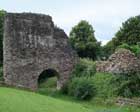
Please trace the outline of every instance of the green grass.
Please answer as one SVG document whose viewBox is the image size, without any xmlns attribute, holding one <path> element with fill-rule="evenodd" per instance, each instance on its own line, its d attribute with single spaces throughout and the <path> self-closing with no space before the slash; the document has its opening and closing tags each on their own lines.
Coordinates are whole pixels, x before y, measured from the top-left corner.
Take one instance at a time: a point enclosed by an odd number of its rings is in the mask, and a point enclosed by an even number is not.
<svg viewBox="0 0 140 112">
<path fill-rule="evenodd" d="M 28 92 L 26 91 L 13 89 L 2 87 L 0 87 L 0 112 L 73 112 L 71 111 L 80 112 L 93 112 L 89 109 L 84 107 L 80 104 L 74 102 L 70 102 L 58 99 L 57 99 L 47 96 L 40 95 L 32 92 Z"/>
<path fill-rule="evenodd" d="M 37 91 L 35 91 L 41 94 L 46 95 L 49 96 L 47 95 L 51 96 L 58 95 L 55 93 L 58 93 L 57 89 L 56 91 L 57 81 L 57 77 L 53 77 L 49 78 L 45 81 L 39 84 L 39 87 Z"/>
<path fill-rule="evenodd" d="M 120 107 L 106 106 L 102 106 L 98 104 L 99 105 L 93 105 L 89 102 L 76 102 L 73 100 L 66 100 L 59 98 L 54 98 L 47 96 L 42 95 L 35 93 L 22 90 L 12 89 L 13 88 L 0 87 L 0 112 L 140 112 L 140 108 L 139 110 L 135 108 Z"/>
</svg>

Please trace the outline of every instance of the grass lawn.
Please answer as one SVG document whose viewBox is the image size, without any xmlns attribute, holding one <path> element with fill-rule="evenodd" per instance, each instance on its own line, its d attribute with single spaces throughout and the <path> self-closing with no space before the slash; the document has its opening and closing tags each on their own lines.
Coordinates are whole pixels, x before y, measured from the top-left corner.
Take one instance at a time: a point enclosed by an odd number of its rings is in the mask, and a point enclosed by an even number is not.
<svg viewBox="0 0 140 112">
<path fill-rule="evenodd" d="M 105 107 L 93 105 L 77 102 L 60 99 L 38 94 L 36 93 L 20 90 L 9 88 L 4 87 L 0 87 L 0 112 L 140 112 L 140 110 L 134 110 L 126 108 L 114 107 Z"/>
<path fill-rule="evenodd" d="M 71 111 L 80 112 L 91 112 L 90 110 L 86 108 L 79 104 L 61 100 L 53 98 L 46 96 L 41 95 L 31 92 L 24 91 L 20 90 L 12 89 L 8 88 L 0 87 L 0 112 L 73 112 Z"/>
</svg>

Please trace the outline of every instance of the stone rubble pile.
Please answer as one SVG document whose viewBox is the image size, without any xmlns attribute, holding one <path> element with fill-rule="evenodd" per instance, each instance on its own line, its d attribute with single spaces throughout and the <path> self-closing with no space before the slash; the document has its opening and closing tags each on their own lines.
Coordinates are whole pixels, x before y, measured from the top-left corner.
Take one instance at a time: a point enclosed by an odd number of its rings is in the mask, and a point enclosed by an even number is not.
<svg viewBox="0 0 140 112">
<path fill-rule="evenodd" d="M 115 53 L 111 55 L 107 61 L 98 61 L 96 65 L 96 68 L 97 72 L 105 72 L 117 74 L 127 74 L 131 73 L 140 72 L 140 60 L 136 57 L 135 56 L 132 52 L 126 49 L 121 49 L 123 48 L 119 49 L 115 52 Z"/>
</svg>

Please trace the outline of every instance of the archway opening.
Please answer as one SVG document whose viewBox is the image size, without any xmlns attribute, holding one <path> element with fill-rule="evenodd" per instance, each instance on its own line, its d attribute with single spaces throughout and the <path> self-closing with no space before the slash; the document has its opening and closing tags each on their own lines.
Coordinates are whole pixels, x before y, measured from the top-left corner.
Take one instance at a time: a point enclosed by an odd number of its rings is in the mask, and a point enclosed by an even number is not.
<svg viewBox="0 0 140 112">
<path fill-rule="evenodd" d="M 48 69 L 46 70 L 45 70 L 39 75 L 38 80 L 38 87 L 44 89 L 56 89 L 57 85 L 58 73 L 56 70 L 52 69 Z"/>
</svg>

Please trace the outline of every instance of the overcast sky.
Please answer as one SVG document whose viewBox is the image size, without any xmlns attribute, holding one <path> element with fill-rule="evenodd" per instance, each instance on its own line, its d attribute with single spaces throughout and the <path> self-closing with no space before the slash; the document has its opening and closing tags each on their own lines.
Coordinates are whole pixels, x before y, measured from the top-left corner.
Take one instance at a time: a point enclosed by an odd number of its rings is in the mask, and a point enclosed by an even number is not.
<svg viewBox="0 0 140 112">
<path fill-rule="evenodd" d="M 70 31 L 73 26 L 77 24 L 80 20 L 85 20 L 89 21 L 89 23 L 93 25 L 95 32 L 95 34 L 96 38 L 104 44 L 111 39 L 121 26 L 121 23 L 128 19 L 130 17 L 135 16 L 140 14 L 140 0 L 1 0 L 0 3 L 0 9 L 3 9 L 9 12 L 30 12 L 47 14 L 51 15 L 56 25 L 64 29 L 68 35 Z"/>
</svg>

